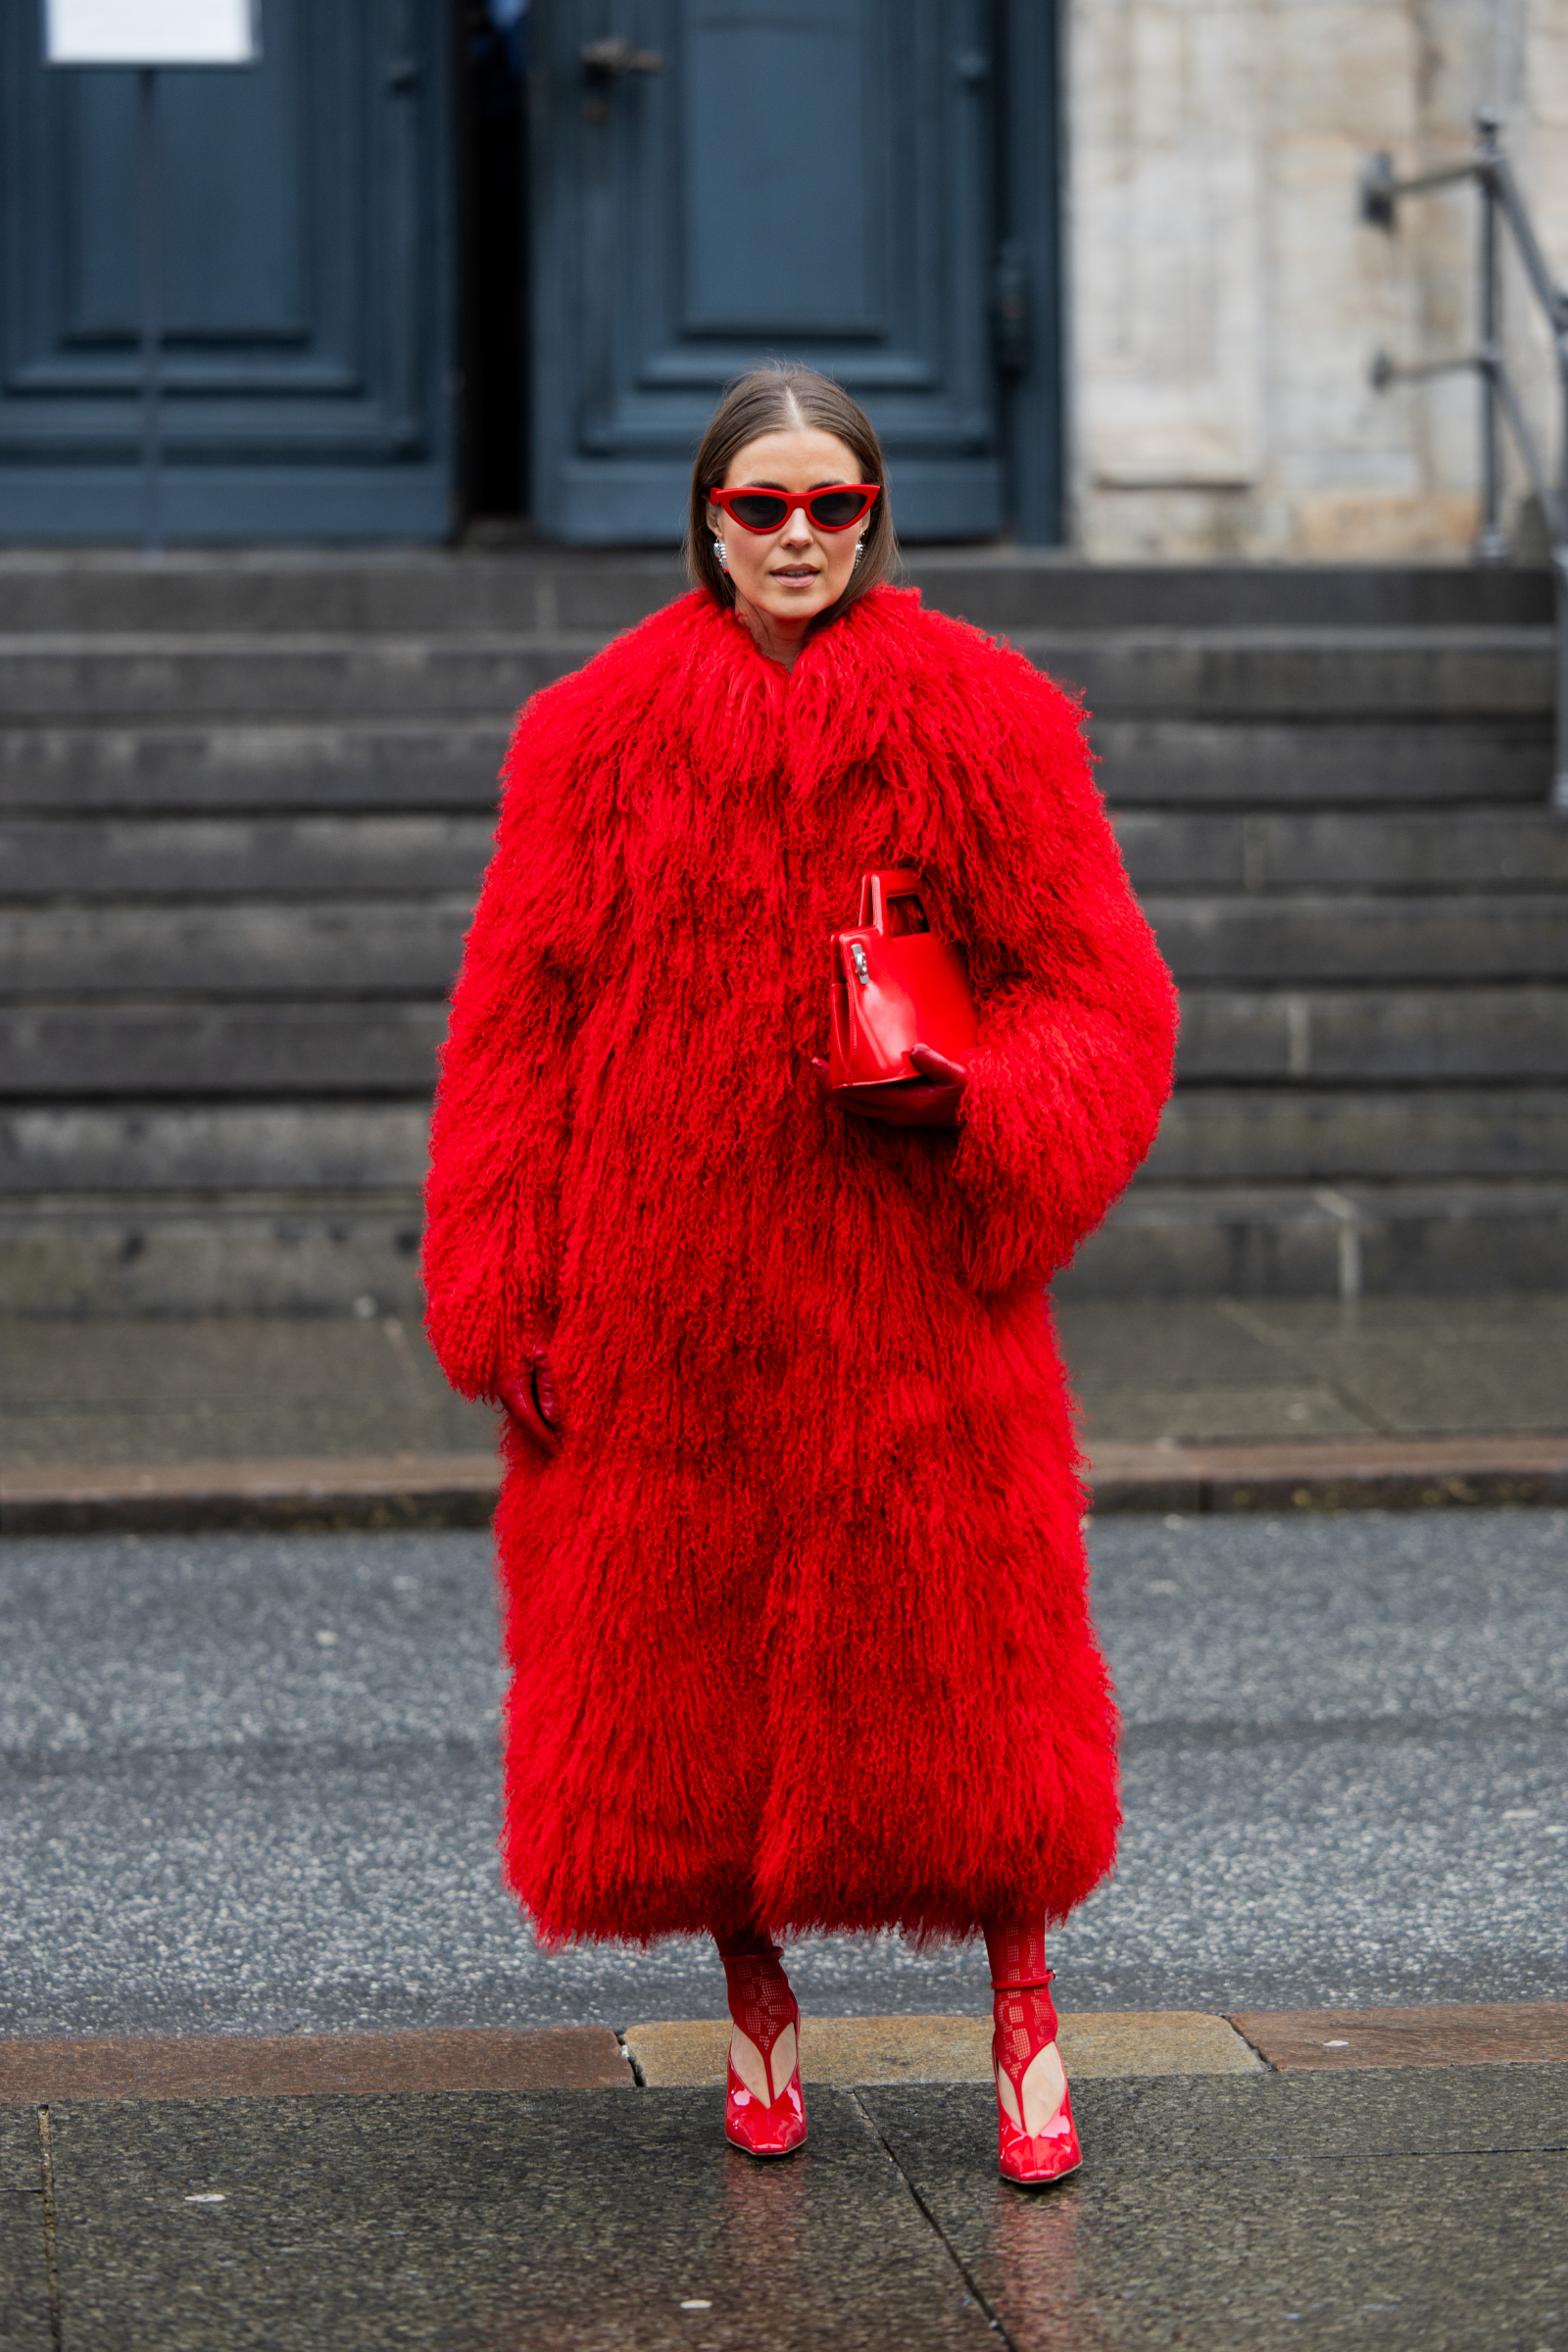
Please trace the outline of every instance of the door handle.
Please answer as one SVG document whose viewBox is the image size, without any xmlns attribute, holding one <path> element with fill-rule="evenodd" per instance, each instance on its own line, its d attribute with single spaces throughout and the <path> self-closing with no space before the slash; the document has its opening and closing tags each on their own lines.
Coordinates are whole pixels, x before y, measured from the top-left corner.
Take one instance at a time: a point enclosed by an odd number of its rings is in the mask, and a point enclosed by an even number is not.
<svg viewBox="0 0 1568 2352">
<path fill-rule="evenodd" d="M 579 53 L 586 79 L 595 88 L 602 89 L 628 74 L 658 74 L 668 71 L 667 61 L 660 51 L 634 49 L 624 37 L 611 36 L 584 44 Z"/>
</svg>

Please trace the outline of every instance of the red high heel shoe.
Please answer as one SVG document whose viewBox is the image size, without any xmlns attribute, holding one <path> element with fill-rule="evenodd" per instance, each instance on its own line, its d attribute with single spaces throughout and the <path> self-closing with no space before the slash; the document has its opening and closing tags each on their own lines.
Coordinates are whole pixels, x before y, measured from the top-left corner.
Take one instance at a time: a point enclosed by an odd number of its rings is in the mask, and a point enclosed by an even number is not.
<svg viewBox="0 0 1568 2352">
<path fill-rule="evenodd" d="M 767 2158 L 787 2156 L 807 2139 L 807 2122 L 799 2069 L 799 2009 L 780 1962 L 779 1950 L 764 1934 L 715 1939 L 725 1969 L 730 2014 L 738 2036 L 743 2039 L 738 2070 L 736 2042 L 733 2036 L 726 2071 L 725 2135 L 731 2143 L 754 2156 Z"/>
<path fill-rule="evenodd" d="M 1010 1925 L 985 1929 L 994 1993 L 993 2058 L 998 2096 L 1000 2168 L 1004 2177 L 1020 2184 L 1041 2185 L 1059 2180 L 1079 2169 L 1083 2158 L 1072 2116 L 1069 2090 L 1055 2046 L 1058 2020 L 1049 1989 L 1052 1973 L 1046 1966 L 1044 1934 L 1037 1930 Z"/>
</svg>

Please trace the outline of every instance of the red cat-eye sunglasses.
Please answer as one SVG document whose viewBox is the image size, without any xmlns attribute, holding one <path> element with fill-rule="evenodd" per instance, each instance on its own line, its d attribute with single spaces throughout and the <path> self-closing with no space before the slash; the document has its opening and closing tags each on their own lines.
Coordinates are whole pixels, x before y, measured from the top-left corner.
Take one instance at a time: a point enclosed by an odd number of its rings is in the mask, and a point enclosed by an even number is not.
<svg viewBox="0 0 1568 2352">
<path fill-rule="evenodd" d="M 812 525 L 827 532 L 838 532 L 853 526 L 868 513 L 880 494 L 880 485 L 862 484 L 833 484 L 797 495 L 764 488 L 709 489 L 709 501 L 721 508 L 747 531 L 762 536 L 782 528 L 793 510 L 804 509 Z"/>
</svg>

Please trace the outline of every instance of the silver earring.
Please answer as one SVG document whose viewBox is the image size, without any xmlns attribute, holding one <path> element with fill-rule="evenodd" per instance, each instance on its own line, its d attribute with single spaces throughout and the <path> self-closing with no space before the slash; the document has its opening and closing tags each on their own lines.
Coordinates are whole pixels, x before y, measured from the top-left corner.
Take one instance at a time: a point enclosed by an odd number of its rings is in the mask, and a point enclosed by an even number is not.
<svg viewBox="0 0 1568 2352">
<path fill-rule="evenodd" d="M 727 554 L 722 539 L 715 535 L 712 542 L 714 554 L 720 568 L 727 571 L 728 567 Z"/>
<path fill-rule="evenodd" d="M 857 540 L 853 562 L 858 564 L 864 553 L 864 538 Z"/>
</svg>

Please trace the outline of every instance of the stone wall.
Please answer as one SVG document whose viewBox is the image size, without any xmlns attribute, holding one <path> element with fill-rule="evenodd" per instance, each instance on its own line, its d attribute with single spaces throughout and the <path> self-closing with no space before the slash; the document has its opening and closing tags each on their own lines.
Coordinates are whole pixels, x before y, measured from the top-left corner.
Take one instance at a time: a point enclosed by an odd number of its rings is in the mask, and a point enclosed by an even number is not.
<svg viewBox="0 0 1568 2352">
<path fill-rule="evenodd" d="M 1474 346 L 1478 196 L 1469 185 L 1405 204 L 1393 237 L 1359 220 L 1356 182 L 1369 154 L 1387 148 L 1401 172 L 1438 168 L 1470 152 L 1477 106 L 1502 105 L 1509 143 L 1553 267 L 1568 271 L 1568 0 L 1071 0 L 1066 26 L 1070 432 L 1073 538 L 1096 559 L 1373 558 L 1465 555 L 1475 535 L 1479 469 L 1478 388 L 1468 374 L 1375 392 L 1368 373 L 1374 352 L 1429 363 Z M 1555 451 L 1555 413 L 1544 332 L 1511 281 L 1506 330 L 1538 427 Z M 1510 517 L 1527 485 L 1510 461 Z"/>
</svg>

